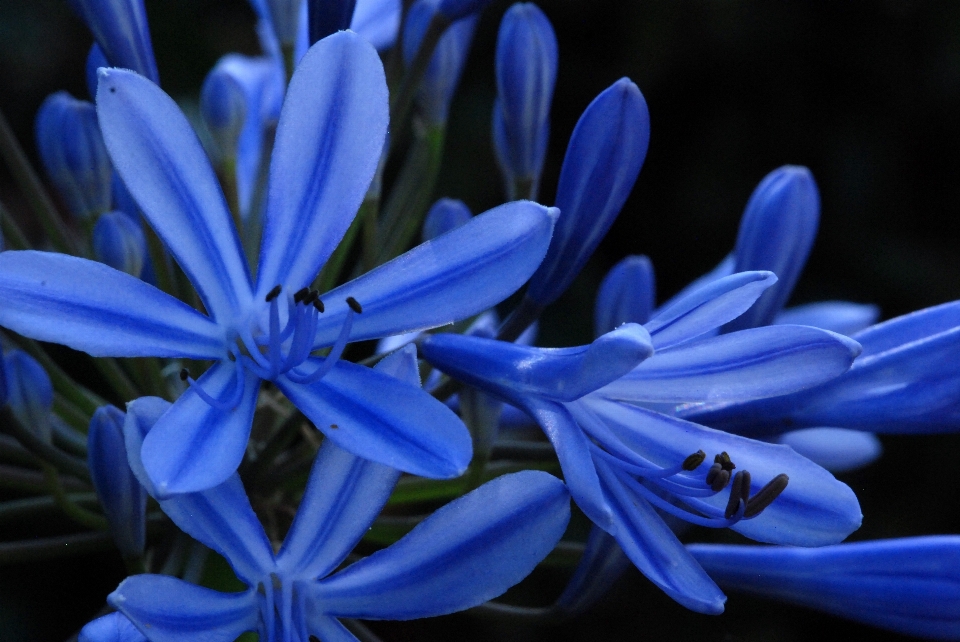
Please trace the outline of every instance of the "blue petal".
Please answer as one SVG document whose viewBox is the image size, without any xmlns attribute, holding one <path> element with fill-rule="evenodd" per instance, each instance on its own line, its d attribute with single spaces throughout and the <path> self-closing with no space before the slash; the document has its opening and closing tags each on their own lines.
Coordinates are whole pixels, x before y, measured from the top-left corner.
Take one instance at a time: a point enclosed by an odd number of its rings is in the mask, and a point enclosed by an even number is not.
<svg viewBox="0 0 960 642">
<path fill-rule="evenodd" d="M 880 312 L 877 306 L 870 304 L 859 304 L 846 301 L 824 301 L 793 307 L 779 313 L 773 320 L 774 324 L 787 324 L 811 326 L 850 336 L 877 322 Z"/>
<path fill-rule="evenodd" d="M 867 328 L 856 334 L 855 338 L 862 344 L 864 357 L 899 348 L 908 344 L 926 339 L 960 326 L 960 300 L 918 310 Z"/>
<path fill-rule="evenodd" d="M 722 545 L 692 545 L 687 547 L 708 572 L 725 588 L 802 605 L 911 636 L 948 640 L 960 639 L 960 538 L 953 536 L 933 536 L 852 543 L 815 549 Z"/>
<path fill-rule="evenodd" d="M 656 403 L 747 400 L 782 395 L 812 387 L 835 378 L 847 371 L 860 351 L 857 342 L 840 335 L 804 326 L 777 326 L 750 329 L 677 346 L 657 353 L 629 373 L 598 391 L 598 395 L 623 401 Z"/>
<path fill-rule="evenodd" d="M 631 561 L 625 554 L 612 535 L 594 525 L 588 537 L 583 554 L 569 582 L 554 605 L 566 615 L 576 615 L 585 611 L 604 597 L 609 589 L 630 565 Z"/>
<path fill-rule="evenodd" d="M 309 579 L 326 576 L 342 562 L 367 531 L 389 498 L 400 474 L 398 470 L 360 458 L 336 446 L 332 440 L 324 440 L 313 466 L 303 499 L 279 554 L 277 564 L 288 576 Z"/>
<path fill-rule="evenodd" d="M 422 241 L 429 241 L 468 222 L 472 217 L 472 213 L 466 204 L 457 199 L 441 198 L 432 205 L 424 220 L 422 232 Z"/>
<path fill-rule="evenodd" d="M 121 613 L 115 612 L 96 619 L 87 624 L 79 633 L 78 642 L 147 642 L 147 638 L 140 632 L 128 618 Z"/>
<path fill-rule="evenodd" d="M 269 188 L 257 281 L 258 296 L 263 296 L 277 284 L 296 290 L 311 283 L 353 220 L 377 168 L 388 125 L 388 95 L 381 62 L 376 52 L 365 40 L 350 32 L 339 32 L 315 44 L 299 64 L 289 86 L 278 126 L 270 170 Z"/>
<path fill-rule="evenodd" d="M 136 278 L 96 262 L 66 255 L 31 251 L 7 251 L 0 254 L 0 322 L 5 327 L 30 338 L 63 344 L 95 356 L 159 356 L 207 359 L 218 358 L 224 354 L 223 329 L 181 302 Z"/>
<path fill-rule="evenodd" d="M 310 608 L 307 613 L 308 620 L 307 624 L 310 634 L 325 642 L 358 642 L 357 638 L 342 624 L 335 618 L 323 614 Z"/>
<path fill-rule="evenodd" d="M 112 66 L 133 70 L 155 82 L 159 82 L 157 69 L 150 37 L 146 13 L 143 0 L 68 0 L 71 6 L 84 21 Z"/>
<path fill-rule="evenodd" d="M 472 449 L 469 433 L 457 416 L 444 405 L 419 388 L 395 378 L 356 364 L 340 361 L 323 379 L 311 384 L 297 384 L 282 376 L 275 383 L 321 431 L 338 445 L 354 454 L 410 473 L 433 478 L 450 478 L 462 474 L 471 459 Z M 310 369 L 318 367 L 319 360 L 308 360 Z"/>
<path fill-rule="evenodd" d="M 778 442 L 789 446 L 808 459 L 834 473 L 844 472 L 864 467 L 879 458 L 882 453 L 882 446 L 878 438 L 870 433 L 840 428 L 819 427 L 797 430 L 785 433 L 777 438 Z"/>
<path fill-rule="evenodd" d="M 646 330 L 637 324 L 626 324 L 602 336 L 589 345 L 570 348 L 548 349 L 517 345 L 512 343 L 448 333 L 429 336 L 422 343 L 423 356 L 433 365 L 454 377 L 515 402 L 531 395 L 563 401 L 571 401 L 591 392 L 625 375 L 653 353 Z"/>
<path fill-rule="evenodd" d="M 606 275 L 600 285 L 595 306 L 594 319 L 594 330 L 598 336 L 615 328 L 624 323 L 647 323 L 655 306 L 655 281 L 653 267 L 649 258 L 645 256 L 629 256 L 616 264 Z"/>
<path fill-rule="evenodd" d="M 357 0 L 350 28 L 366 39 L 379 51 L 391 47 L 396 40 L 400 24 L 401 0 Z"/>
<path fill-rule="evenodd" d="M 212 407 L 190 387 L 156 424 L 144 441 L 142 456 L 144 466 L 155 487 L 158 496 L 204 490 L 220 484 L 236 471 L 244 455 L 252 422 L 260 380 L 245 369 L 226 360 L 212 366 L 197 382 L 209 396 L 226 401 L 236 396 L 238 370 L 242 387 L 237 407 L 228 412 Z"/>
<path fill-rule="evenodd" d="M 751 495 L 780 473 L 788 474 L 789 485 L 758 517 L 739 521 L 731 528 L 757 541 L 798 546 L 819 546 L 840 542 L 859 527 L 862 518 L 858 501 L 852 490 L 828 472 L 785 446 L 756 441 L 715 430 L 633 406 L 590 397 L 568 405 L 579 421 L 581 404 L 600 419 L 618 442 L 609 446 L 629 449 L 658 466 L 675 467 L 700 449 L 709 455 L 727 452 L 739 470 L 748 470 L 752 477 Z M 725 491 L 704 500 L 723 511 L 727 503 L 729 493 Z M 696 472 L 683 474 L 686 479 L 702 481 L 708 465 L 702 464 Z M 600 440 L 607 435 L 591 435 Z"/>
<path fill-rule="evenodd" d="M 205 642 L 233 642 L 242 632 L 256 630 L 259 612 L 255 590 L 238 593 L 222 593 L 188 583 L 172 577 L 159 575 L 135 575 L 124 580 L 108 598 L 109 603 L 129 618 L 143 632 L 148 633 L 150 642 L 181 642 L 185 639 L 198 640 Z"/>
<path fill-rule="evenodd" d="M 115 167 L 151 225 L 181 266 L 200 295 L 205 307 L 215 318 L 227 323 L 241 316 L 251 300 L 249 271 L 241 250 L 237 234 L 217 179 L 193 130 L 174 101 L 153 83 L 135 73 L 120 69 L 101 69 L 97 98 L 98 111 L 102 133 Z"/>
<path fill-rule="evenodd" d="M 597 460 L 597 469 L 601 476 L 607 500 L 612 509 L 615 528 L 615 536 L 625 553 L 643 574 L 672 598 L 684 606 L 696 612 L 715 615 L 723 612 L 726 597 L 684 548 L 675 535 L 645 499 L 633 493 L 618 480 L 613 468 L 606 462 Z"/>
<path fill-rule="evenodd" d="M 740 272 L 710 282 L 690 291 L 682 297 L 676 297 L 659 309 L 644 326 L 650 332 L 655 348 L 661 350 L 704 334 L 737 317 L 750 307 L 765 290 L 776 282 L 777 278 L 772 272 Z"/>
<path fill-rule="evenodd" d="M 445 325 L 483 311 L 495 305 L 517 290 L 529 277 L 542 260 L 551 236 L 556 211 L 528 201 L 519 201 L 506 204 L 475 217 L 463 226 L 417 247 L 372 271 L 324 295 L 327 312 L 319 319 L 315 347 L 330 346 L 337 337 L 349 309 L 345 298 L 353 296 L 363 307 L 363 313 L 354 318 L 351 341 L 375 338 Z"/>
<path fill-rule="evenodd" d="M 454 501 L 437 511 L 395 544 L 364 559 L 331 577 L 311 585 L 309 598 L 314 604 L 314 609 L 331 615 L 372 619 L 410 619 L 450 613 L 472 607 L 498 596 L 525 577 L 554 548 L 570 520 L 569 495 L 561 482 L 549 474 L 538 471 L 525 471 L 501 477 Z"/>
</svg>

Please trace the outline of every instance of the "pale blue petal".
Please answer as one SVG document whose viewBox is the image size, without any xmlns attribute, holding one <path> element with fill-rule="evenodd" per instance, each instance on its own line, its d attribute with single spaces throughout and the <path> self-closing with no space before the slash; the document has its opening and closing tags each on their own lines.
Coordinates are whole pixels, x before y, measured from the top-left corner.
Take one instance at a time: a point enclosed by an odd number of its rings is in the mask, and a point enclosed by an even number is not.
<svg viewBox="0 0 960 642">
<path fill-rule="evenodd" d="M 198 291 L 206 309 L 224 323 L 234 320 L 251 302 L 250 276 L 237 233 L 215 174 L 195 133 L 174 101 L 150 81 L 132 72 L 119 69 L 101 69 L 97 97 L 98 115 L 104 139 L 115 167 L 144 214 Z"/>
<path fill-rule="evenodd" d="M 118 612 L 114 612 L 96 619 L 87 624 L 79 633 L 78 642 L 147 642 L 147 639 L 126 616 Z"/>
<path fill-rule="evenodd" d="M 654 352 L 646 330 L 637 324 L 626 324 L 602 336 L 589 345 L 570 348 L 548 349 L 523 346 L 496 340 L 445 333 L 428 336 L 421 344 L 423 356 L 433 365 L 451 376 L 494 393 L 508 400 L 518 401 L 530 395 L 562 401 L 572 401 L 605 385 L 628 373 Z"/>
<path fill-rule="evenodd" d="M 213 365 L 197 382 L 209 396 L 226 401 L 235 397 L 238 371 L 243 389 L 236 407 L 229 413 L 212 407 L 190 387 L 159 420 L 144 441 L 142 453 L 143 464 L 159 496 L 205 490 L 221 483 L 237 470 L 245 451 L 255 409 L 260 380 L 244 368 L 227 360 Z"/>
<path fill-rule="evenodd" d="M 610 331 L 624 323 L 647 323 L 655 306 L 655 278 L 652 263 L 647 256 L 638 255 L 627 257 L 616 264 L 605 276 L 598 290 L 594 313 L 594 329 L 597 336 Z"/>
<path fill-rule="evenodd" d="M 870 304 L 861 304 L 845 301 L 824 301 L 797 306 L 784 310 L 775 317 L 773 323 L 780 324 L 807 325 L 824 329 L 850 336 L 862 330 L 875 323 L 879 317 L 880 311 L 877 306 Z"/>
<path fill-rule="evenodd" d="M 542 260 L 550 240 L 557 211 L 529 201 L 517 201 L 500 206 L 477 216 L 464 225 L 431 241 L 422 244 L 382 266 L 322 296 L 327 312 L 319 319 L 315 347 L 331 345 L 336 338 L 349 310 L 345 298 L 353 296 L 363 307 L 364 312 L 354 319 L 351 340 L 356 341 L 445 325 L 483 311 L 499 303 L 523 285 Z"/>
<path fill-rule="evenodd" d="M 878 459 L 882 453 L 882 445 L 877 437 L 870 433 L 840 428 L 818 427 L 787 432 L 777 438 L 777 442 L 790 446 L 798 453 L 834 473 L 844 472 L 864 467 Z"/>
<path fill-rule="evenodd" d="M 380 59 L 371 45 L 352 32 L 339 32 L 316 43 L 300 62 L 290 83 L 280 117 L 270 169 L 269 188 L 257 281 L 258 296 L 263 296 L 278 283 L 294 291 L 311 284 L 320 268 L 336 247 L 354 218 L 377 168 L 388 125 L 388 93 Z"/>
<path fill-rule="evenodd" d="M 472 455 L 471 439 L 467 430 L 458 417 L 443 404 L 419 388 L 395 378 L 356 364 L 340 361 L 322 380 L 311 384 L 297 384 L 282 376 L 275 383 L 321 431 L 338 445 L 354 454 L 410 473 L 433 478 L 449 478 L 459 476 L 466 468 Z M 320 360 L 311 359 L 306 362 L 308 372 L 319 366 Z"/>
<path fill-rule="evenodd" d="M 804 326 L 769 326 L 722 335 L 660 351 L 624 376 L 599 390 L 597 394 L 608 398 L 632 402 L 668 403 L 672 402 L 739 401 L 782 395 L 812 387 L 835 378 L 847 371 L 860 351 L 858 343 L 841 335 Z"/>
<path fill-rule="evenodd" d="M 224 355 L 224 335 L 220 327 L 188 306 L 143 281 L 99 263 L 67 255 L 32 251 L 7 251 L 0 253 L 0 325 L 31 338 L 65 345 L 95 356 L 155 356 L 215 359 Z"/>
<path fill-rule="evenodd" d="M 615 527 L 615 536 L 625 553 L 643 574 L 672 598 L 684 606 L 696 612 L 715 615 L 723 612 L 726 597 L 684 548 L 675 535 L 645 499 L 633 493 L 619 481 L 613 468 L 606 462 L 597 460 L 597 469 L 600 474 L 608 503 L 612 508 Z"/>
<path fill-rule="evenodd" d="M 350 28 L 369 41 L 373 46 L 379 50 L 387 49 L 395 43 L 400 25 L 401 0 L 357 0 Z"/>
<path fill-rule="evenodd" d="M 953 640 L 960 639 L 960 538 L 953 536 L 933 536 L 863 542 L 812 549 L 723 545 L 690 545 L 689 550 L 721 585 L 728 589 L 798 604 L 908 635 L 934 639 Z"/>
<path fill-rule="evenodd" d="M 887 351 L 934 336 L 960 326 L 960 300 L 918 310 L 869 327 L 858 333 L 854 337 L 863 345 L 863 357 Z"/>
<path fill-rule="evenodd" d="M 538 471 L 526 471 L 498 478 L 441 508 L 393 545 L 354 564 L 343 571 L 311 586 L 310 597 L 315 609 L 332 615 L 370 619 L 410 619 L 451 613 L 475 606 L 498 596 L 525 577 L 554 547 L 566 528 L 570 513 L 568 492 L 562 483 L 551 475 Z"/>
<path fill-rule="evenodd" d="M 256 630 L 259 612 L 255 590 L 238 593 L 222 593 L 188 583 L 173 577 L 158 575 L 135 575 L 124 580 L 108 598 L 108 602 L 134 622 L 141 632 L 145 632 L 151 642 L 181 642 L 186 639 L 198 642 L 233 642 L 242 632 Z"/>
<path fill-rule="evenodd" d="M 703 450 L 709 457 L 726 451 L 738 469 L 751 472 L 751 495 L 781 473 L 788 475 L 789 483 L 781 495 L 757 517 L 740 521 L 730 528 L 758 541 L 797 546 L 819 546 L 840 542 L 859 527 L 862 518 L 858 501 L 852 490 L 827 471 L 785 446 L 765 443 L 726 433 L 629 405 L 598 399 L 591 396 L 575 403 L 586 405 L 620 442 L 610 447 L 623 446 L 660 467 L 676 467 L 690 454 Z M 729 490 L 704 500 L 723 511 L 728 502 Z M 686 480 L 702 481 L 709 465 L 705 462 L 694 472 L 681 474 Z M 579 407 L 571 403 L 573 414 L 578 417 Z M 599 440 L 604 435 L 592 435 Z"/>
<path fill-rule="evenodd" d="M 156 497 L 157 493 L 152 481 L 147 474 L 142 462 L 142 450 L 143 440 L 160 418 L 173 405 L 168 401 L 158 397 L 141 397 L 126 404 L 126 411 L 123 428 L 127 458 L 127 462 L 133 474 L 150 495 Z"/>
<path fill-rule="evenodd" d="M 399 470 L 360 458 L 339 447 L 330 440 L 324 440 L 313 466 L 303 499 L 279 554 L 277 564 L 287 576 L 308 579 L 327 576 L 350 553 L 369 528 L 390 496 L 400 474 Z"/>
<path fill-rule="evenodd" d="M 701 287 L 692 290 L 682 297 L 676 297 L 668 304 L 658 309 L 644 326 L 650 332 L 655 349 L 661 350 L 704 334 L 737 317 L 750 307 L 765 290 L 777 281 L 774 273 L 759 271 L 738 273 L 709 282 Z"/>
</svg>

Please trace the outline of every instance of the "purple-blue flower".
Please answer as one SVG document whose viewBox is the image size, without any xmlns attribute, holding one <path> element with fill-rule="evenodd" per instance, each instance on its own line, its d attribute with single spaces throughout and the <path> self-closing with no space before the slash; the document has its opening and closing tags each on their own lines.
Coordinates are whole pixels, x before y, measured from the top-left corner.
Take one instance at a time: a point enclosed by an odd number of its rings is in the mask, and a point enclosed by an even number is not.
<svg viewBox="0 0 960 642">
<path fill-rule="evenodd" d="M 68 0 L 69 4 L 89 28 L 110 65 L 132 70 L 145 76 L 155 82 L 159 82 L 157 67 L 151 42 L 143 0 Z"/>
<path fill-rule="evenodd" d="M 380 60 L 372 46 L 351 32 L 339 32 L 316 44 L 304 58 L 290 84 L 279 123 L 271 165 L 260 258 L 253 282 L 221 190 L 200 144 L 174 102 L 147 79 L 125 70 L 102 69 L 98 98 L 99 121 L 115 167 L 144 214 L 195 287 L 206 315 L 144 282 L 94 262 L 70 256 L 31 251 L 0 253 L 0 324 L 31 338 L 61 343 L 96 356 L 156 356 L 214 361 L 196 382 L 186 370 L 180 374 L 190 385 L 144 442 L 143 463 L 161 493 L 189 492 L 214 487 L 235 471 L 244 454 L 261 380 L 271 380 L 332 440 L 353 453 L 417 474 L 444 478 L 461 474 L 470 458 L 470 436 L 455 414 L 424 392 L 365 367 L 338 360 L 346 343 L 447 324 L 489 308 L 518 288 L 538 266 L 549 242 L 555 214 L 532 202 L 515 202 L 475 217 L 470 223 L 321 296 L 309 286 L 351 223 L 377 167 L 388 123 L 387 90 Z M 312 351 L 330 347 L 327 357 L 312 357 Z"/>
</svg>

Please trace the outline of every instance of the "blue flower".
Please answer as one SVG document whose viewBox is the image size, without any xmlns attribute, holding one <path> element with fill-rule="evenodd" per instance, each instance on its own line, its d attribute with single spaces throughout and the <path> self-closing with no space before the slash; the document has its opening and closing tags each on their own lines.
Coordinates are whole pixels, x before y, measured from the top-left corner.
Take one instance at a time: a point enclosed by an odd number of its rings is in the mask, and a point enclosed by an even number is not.
<svg viewBox="0 0 960 642">
<path fill-rule="evenodd" d="M 809 607 L 908 635 L 934 639 L 954 640 L 960 638 L 960 536 L 930 536 L 851 543 L 814 549 L 726 545 L 691 545 L 687 548 L 713 579 L 725 588 Z"/>
<path fill-rule="evenodd" d="M 240 593 L 222 594 L 163 575 L 138 575 L 126 579 L 108 599 L 152 642 L 189 639 L 231 642 L 243 631 L 257 631 L 264 642 L 305 640 L 312 634 L 324 640 L 353 640 L 336 618 L 410 619 L 456 612 L 494 598 L 525 577 L 559 540 L 569 520 L 569 496 L 563 484 L 548 473 L 529 471 L 501 477 L 441 508 L 393 545 L 339 571 L 334 572 L 361 539 L 389 497 L 400 473 L 392 468 L 358 458 L 325 440 L 315 461 L 300 508 L 279 552 L 275 554 L 235 474 L 215 489 L 160 500 L 161 508 L 187 533 L 225 557 L 248 589 Z M 145 397 L 129 404 L 125 428 L 132 467 L 150 487 L 136 456 L 135 443 L 163 413 L 166 401 Z M 412 346 L 377 365 L 385 376 L 403 375 L 411 387 L 418 383 L 415 351 Z"/>
<path fill-rule="evenodd" d="M 102 214 L 95 225 L 92 234 L 93 255 L 100 261 L 116 269 L 136 277 L 140 276 L 147 258 L 147 250 L 145 237 L 139 222 L 124 212 L 115 211 Z"/>
<path fill-rule="evenodd" d="M 789 326 L 756 329 L 694 341 L 747 309 L 775 279 L 770 273 L 740 273 L 705 285 L 653 316 L 645 326 L 625 324 L 584 347 L 547 350 L 452 334 L 436 334 L 422 341 L 424 357 L 441 370 L 521 408 L 536 419 L 555 448 L 571 494 L 588 517 L 614 537 L 634 564 L 666 593 L 689 608 L 706 613 L 722 612 L 724 596 L 685 550 L 654 508 L 698 525 L 731 528 L 758 541 L 811 547 L 839 542 L 860 525 L 859 505 L 852 491 L 826 471 L 786 447 L 746 439 L 683 421 L 641 406 L 669 408 L 672 404 L 706 398 L 733 399 L 753 398 L 808 387 L 844 373 L 860 349 L 854 341 L 819 329 Z"/>
<path fill-rule="evenodd" d="M 155 82 L 160 82 L 151 42 L 143 0 L 68 0 L 69 4 L 83 20 L 93 35 L 110 65 L 132 70 L 145 76 Z"/>
<path fill-rule="evenodd" d="M 180 375 L 191 384 L 144 442 L 143 462 L 161 493 L 189 492 L 214 487 L 235 471 L 244 454 L 261 380 L 270 380 L 334 442 L 355 454 L 417 474 L 444 478 L 461 474 L 470 458 L 469 434 L 454 414 L 423 391 L 359 365 L 338 360 L 346 343 L 446 324 L 489 308 L 518 288 L 536 268 L 547 249 L 555 215 L 545 207 L 527 201 L 508 204 L 476 217 L 466 225 L 320 297 L 308 287 L 351 223 L 379 161 L 388 121 L 387 90 L 379 57 L 371 46 L 351 32 L 340 32 L 316 44 L 301 63 L 290 85 L 278 126 L 270 176 L 259 265 L 253 283 L 216 178 L 195 135 L 174 102 L 147 79 L 125 70 L 103 69 L 97 98 L 101 127 L 115 167 L 157 233 L 195 287 L 207 315 L 134 278 L 103 265 L 71 256 L 29 251 L 0 253 L 0 324 L 31 338 L 61 343 L 96 356 L 155 356 L 215 361 L 196 382 L 186 370 Z M 330 347 L 326 358 L 312 357 L 311 351 Z"/>
</svg>

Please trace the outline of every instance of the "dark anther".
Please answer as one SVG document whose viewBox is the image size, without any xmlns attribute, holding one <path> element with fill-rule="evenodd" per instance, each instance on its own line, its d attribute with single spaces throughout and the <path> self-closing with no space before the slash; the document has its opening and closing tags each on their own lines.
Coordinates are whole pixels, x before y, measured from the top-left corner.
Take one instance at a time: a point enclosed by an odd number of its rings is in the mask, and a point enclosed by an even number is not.
<svg viewBox="0 0 960 642">
<path fill-rule="evenodd" d="M 339 428 L 340 427 L 336 424 L 330 424 L 330 428 L 335 430 Z"/>
<path fill-rule="evenodd" d="M 729 471 L 721 469 L 714 478 L 711 484 L 711 488 L 714 492 L 718 492 L 724 489 L 730 481 L 730 475 Z"/>
<path fill-rule="evenodd" d="M 708 471 L 706 477 L 706 484 L 711 485 L 719 473 L 722 469 L 721 463 L 714 463 Z"/>
<path fill-rule="evenodd" d="M 266 302 L 270 302 L 274 299 L 280 294 L 282 290 L 282 286 L 278 284 L 267 294 L 265 298 Z"/>
<path fill-rule="evenodd" d="M 313 305 L 318 312 L 323 313 L 324 311 L 324 305 L 322 301 L 318 297 L 317 299 L 313 301 Z"/>
<path fill-rule="evenodd" d="M 305 300 L 309 294 L 310 290 L 307 286 L 297 291 L 294 295 L 294 303 L 298 304 Z"/>
<path fill-rule="evenodd" d="M 362 307 L 356 299 L 352 297 L 347 297 L 346 301 L 348 305 L 354 312 L 358 314 L 362 313 Z"/>
<path fill-rule="evenodd" d="M 744 518 L 749 518 L 754 517 L 759 514 L 766 508 L 784 491 L 788 484 L 789 479 L 786 474 L 779 474 L 770 481 L 747 502 Z"/>
<path fill-rule="evenodd" d="M 740 471 L 734 475 L 727 504 L 724 515 L 727 519 L 731 518 L 737 511 L 741 501 L 746 502 L 749 495 L 750 481 L 750 474 L 746 471 Z"/>
<path fill-rule="evenodd" d="M 692 471 L 696 469 L 705 460 L 706 456 L 705 452 L 699 449 L 696 453 L 692 454 L 685 459 L 682 464 L 683 470 Z"/>
<path fill-rule="evenodd" d="M 310 289 L 304 299 L 304 305 L 310 304 L 317 300 L 319 296 L 319 291 Z"/>
<path fill-rule="evenodd" d="M 179 374 L 181 381 L 186 381 L 190 376 L 189 370 L 186 368 L 182 368 Z"/>
<path fill-rule="evenodd" d="M 730 471 L 736 468 L 736 465 L 732 461 L 728 454 L 724 451 L 719 454 L 715 456 L 714 463 L 720 463 L 723 470 Z"/>
</svg>

